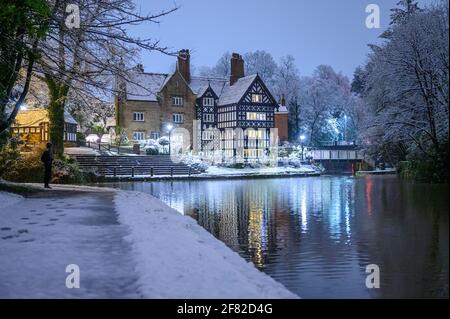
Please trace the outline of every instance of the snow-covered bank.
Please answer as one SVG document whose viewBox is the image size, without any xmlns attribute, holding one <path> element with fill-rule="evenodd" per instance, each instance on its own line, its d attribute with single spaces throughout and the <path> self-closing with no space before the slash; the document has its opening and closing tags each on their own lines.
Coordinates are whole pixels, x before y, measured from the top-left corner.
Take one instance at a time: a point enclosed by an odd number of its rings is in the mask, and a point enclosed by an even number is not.
<svg viewBox="0 0 450 319">
<path fill-rule="evenodd" d="M 0 208 L 3 209 L 9 206 L 16 204 L 24 199 L 22 196 L 6 192 L 0 191 Z"/>
<path fill-rule="evenodd" d="M 318 172 L 310 165 L 305 165 L 297 168 L 291 167 L 274 167 L 252 168 L 245 168 L 239 169 L 222 167 L 212 166 L 208 168 L 205 174 L 210 175 L 220 176 L 224 176 L 233 175 L 233 176 L 240 175 L 246 176 L 247 175 L 256 175 L 260 176 L 267 175 L 299 174 L 313 174 Z"/>
<path fill-rule="evenodd" d="M 183 216 L 157 199 L 144 193 L 119 191 L 115 198 L 116 208 L 119 214 L 119 221 L 129 227 L 130 233 L 128 237 L 132 245 L 133 252 L 136 259 L 139 282 L 143 295 L 150 298 L 298 298 L 282 285 L 257 269 L 228 248 L 225 244 L 215 238 L 189 217 Z"/>
</svg>

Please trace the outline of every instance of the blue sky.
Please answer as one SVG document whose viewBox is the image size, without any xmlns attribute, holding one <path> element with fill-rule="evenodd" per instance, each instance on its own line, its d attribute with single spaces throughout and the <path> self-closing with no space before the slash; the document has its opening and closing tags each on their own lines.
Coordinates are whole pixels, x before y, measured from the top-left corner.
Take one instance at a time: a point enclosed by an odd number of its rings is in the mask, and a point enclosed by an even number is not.
<svg viewBox="0 0 450 319">
<path fill-rule="evenodd" d="M 132 30 L 137 36 L 159 39 L 162 44 L 175 50 L 186 48 L 191 50 L 191 63 L 196 67 L 214 65 L 220 56 L 226 51 L 244 53 L 249 51 L 264 50 L 272 54 L 276 60 L 288 54 L 294 55 L 301 75 L 309 75 L 318 64 L 327 64 L 351 77 L 356 66 L 365 62 L 368 51 L 367 44 L 380 42 L 377 37 L 389 24 L 390 10 L 399 0 L 243 0 L 178 0 L 174 1 L 160 0 L 135 0 L 142 11 L 155 13 L 176 5 L 181 6 L 177 11 L 161 19 L 161 24 L 139 26 Z M 142 61 L 146 71 L 159 72 L 168 72 L 175 62 L 174 58 L 155 53 L 142 52 Z M 381 16 L 381 29 L 367 29 L 364 21 L 368 15 L 365 11 L 366 6 L 372 3 L 379 5 Z M 430 3 L 432 0 L 420 0 L 421 4 Z"/>
</svg>

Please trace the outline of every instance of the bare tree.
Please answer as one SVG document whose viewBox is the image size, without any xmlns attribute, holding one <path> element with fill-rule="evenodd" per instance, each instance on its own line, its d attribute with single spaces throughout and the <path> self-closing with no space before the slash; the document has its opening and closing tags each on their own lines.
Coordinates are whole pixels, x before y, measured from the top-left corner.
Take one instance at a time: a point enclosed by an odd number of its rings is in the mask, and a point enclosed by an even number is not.
<svg viewBox="0 0 450 319">
<path fill-rule="evenodd" d="M 56 154 L 61 155 L 63 150 L 64 108 L 70 93 L 86 95 L 96 99 L 107 91 L 114 91 L 114 85 L 111 87 L 111 78 L 116 76 L 121 79 L 128 79 L 127 70 L 136 63 L 136 57 L 139 50 L 157 51 L 163 54 L 176 54 L 156 40 L 150 38 L 142 39 L 131 35 L 129 30 L 132 26 L 145 23 L 159 23 L 159 19 L 176 10 L 175 8 L 155 14 L 143 14 L 138 11 L 133 0 L 63 0 L 59 1 L 51 1 L 55 14 L 45 41 L 39 44 L 38 49 L 42 56 L 35 73 L 48 85 L 50 97 L 49 101 L 50 135 Z M 70 4 L 79 7 L 80 21 L 79 27 L 70 27 L 67 22 L 66 8 Z"/>
</svg>

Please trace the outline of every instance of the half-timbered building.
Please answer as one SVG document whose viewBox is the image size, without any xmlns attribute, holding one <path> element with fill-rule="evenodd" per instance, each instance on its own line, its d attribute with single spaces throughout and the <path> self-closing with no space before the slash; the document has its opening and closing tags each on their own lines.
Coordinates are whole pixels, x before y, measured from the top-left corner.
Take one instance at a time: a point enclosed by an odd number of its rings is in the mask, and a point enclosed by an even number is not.
<svg viewBox="0 0 450 319">
<path fill-rule="evenodd" d="M 178 57 L 177 70 L 171 74 L 165 74 L 145 73 L 141 68 L 137 70 L 134 83 L 124 83 L 122 97 L 116 98 L 116 121 L 118 125 L 126 129 L 129 139 L 135 141 L 169 135 L 168 127 L 183 127 L 191 134 L 191 138 L 200 151 L 220 148 L 226 156 L 236 156 L 236 143 L 243 147 L 243 156 L 247 158 L 259 157 L 268 152 L 269 143 L 276 125 L 275 116 L 280 107 L 272 94 L 258 74 L 244 75 L 244 62 L 241 55 L 233 53 L 231 59 L 231 73 L 230 78 L 219 78 L 192 76 L 190 72 L 190 55 L 189 50 L 181 50 Z M 285 124 L 277 120 L 277 125 L 287 125 L 287 117 Z M 221 142 L 217 144 L 217 135 L 219 131 Z"/>
</svg>

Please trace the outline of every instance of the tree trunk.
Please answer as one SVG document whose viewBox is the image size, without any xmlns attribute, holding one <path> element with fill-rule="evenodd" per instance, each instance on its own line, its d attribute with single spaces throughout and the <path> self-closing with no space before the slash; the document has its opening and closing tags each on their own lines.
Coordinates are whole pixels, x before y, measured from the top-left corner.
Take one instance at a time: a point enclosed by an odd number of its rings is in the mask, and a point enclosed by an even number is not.
<svg viewBox="0 0 450 319">
<path fill-rule="evenodd" d="M 65 123 L 64 116 L 64 108 L 69 88 L 66 84 L 57 82 L 53 79 L 51 75 L 46 75 L 45 79 L 49 90 L 50 96 L 50 100 L 48 109 L 49 117 L 49 128 L 50 140 L 53 146 L 54 154 L 58 157 L 62 157 L 64 152 L 64 127 Z"/>
</svg>

